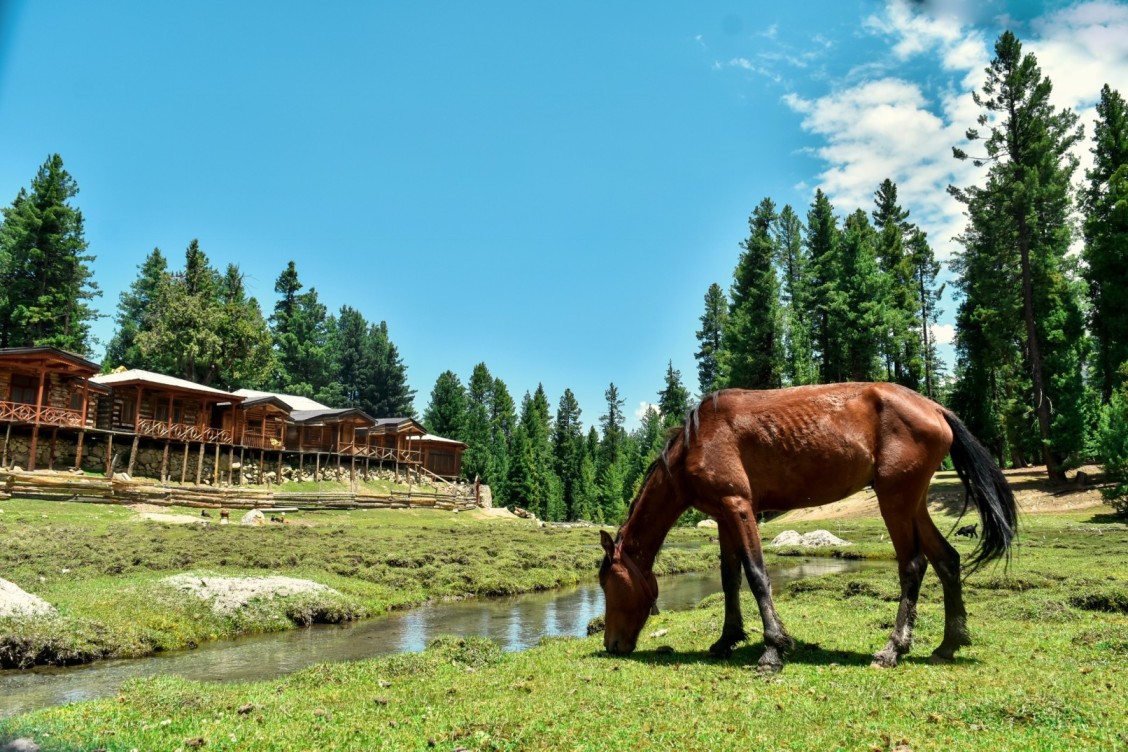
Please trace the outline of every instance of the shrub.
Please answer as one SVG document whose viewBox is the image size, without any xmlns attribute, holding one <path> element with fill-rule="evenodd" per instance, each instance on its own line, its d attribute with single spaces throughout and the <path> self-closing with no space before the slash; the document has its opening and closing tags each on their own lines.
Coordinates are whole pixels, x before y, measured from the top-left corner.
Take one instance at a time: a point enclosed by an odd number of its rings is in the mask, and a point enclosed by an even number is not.
<svg viewBox="0 0 1128 752">
<path fill-rule="evenodd" d="M 1112 506 L 1122 515 L 1128 515 L 1128 395 L 1118 392 L 1102 410 L 1099 433 L 1100 453 L 1103 458 L 1106 477 L 1111 483 L 1108 487 L 1102 489 L 1102 493 Z"/>
</svg>

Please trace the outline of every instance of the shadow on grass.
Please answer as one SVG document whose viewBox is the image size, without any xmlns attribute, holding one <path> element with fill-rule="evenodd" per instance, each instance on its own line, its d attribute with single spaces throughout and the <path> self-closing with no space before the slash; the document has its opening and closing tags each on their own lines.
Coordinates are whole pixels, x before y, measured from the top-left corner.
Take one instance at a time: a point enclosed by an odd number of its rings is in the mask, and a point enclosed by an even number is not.
<svg viewBox="0 0 1128 752">
<path fill-rule="evenodd" d="M 735 649 L 729 658 L 720 658 L 710 655 L 707 650 L 684 652 L 668 652 L 660 650 L 640 650 L 626 656 L 609 654 L 603 651 L 593 651 L 592 657 L 614 660 L 624 660 L 656 666 L 699 664 L 722 666 L 728 665 L 756 670 L 759 658 L 763 651 L 762 643 L 744 643 Z M 826 649 L 815 643 L 797 641 L 796 648 L 784 656 L 784 670 L 790 664 L 814 666 L 843 666 L 869 668 L 873 660 L 873 654 L 849 650 Z M 901 664 L 932 665 L 929 650 L 919 655 L 910 654 L 901 658 Z M 960 666 L 980 665 L 982 660 L 967 656 L 958 656 L 950 663 L 937 665 Z"/>
</svg>

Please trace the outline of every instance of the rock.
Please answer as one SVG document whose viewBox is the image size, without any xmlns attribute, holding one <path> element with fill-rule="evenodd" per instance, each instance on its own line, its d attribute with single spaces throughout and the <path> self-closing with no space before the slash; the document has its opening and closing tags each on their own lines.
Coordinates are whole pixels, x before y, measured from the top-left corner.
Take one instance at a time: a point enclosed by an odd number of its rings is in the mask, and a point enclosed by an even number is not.
<svg viewBox="0 0 1128 752">
<path fill-rule="evenodd" d="M 782 532 L 773 539 L 769 545 L 774 547 L 791 546 L 821 547 L 834 546 L 848 546 L 850 543 L 837 537 L 825 530 L 818 530 L 802 535 L 793 530 L 788 530 Z"/>
<path fill-rule="evenodd" d="M 0 748 L 0 752 L 39 752 L 40 748 L 34 741 L 28 738 L 18 738 L 8 743 L 4 746 Z"/>
<path fill-rule="evenodd" d="M 768 545 L 775 547 L 797 545 L 802 545 L 802 537 L 797 531 L 791 530 L 786 530 L 777 535 Z"/>
<path fill-rule="evenodd" d="M 131 480 L 130 474 L 123 472 L 118 472 L 113 474 L 112 479 L 114 481 L 118 481 L 127 482 Z"/>
<path fill-rule="evenodd" d="M 42 599 L 23 590 L 15 584 L 4 579 L 0 578 L 0 617 L 13 616 L 44 616 L 56 613 L 54 607 Z"/>
<path fill-rule="evenodd" d="M 285 597 L 301 593 L 314 592 L 335 595 L 339 593 L 325 585 L 312 581 L 280 576 L 258 577 L 228 577 L 191 573 L 186 573 L 165 578 L 161 581 L 181 591 L 212 602 L 212 608 L 218 613 L 230 613 L 246 605 L 255 598 L 266 598 Z"/>
<path fill-rule="evenodd" d="M 696 527 L 704 529 L 709 528 L 715 529 L 719 526 L 715 519 L 707 518 L 697 523 Z"/>
<path fill-rule="evenodd" d="M 250 526 L 257 526 L 266 524 L 266 519 L 263 513 L 258 510 L 251 510 L 242 517 L 240 524 Z"/>
</svg>

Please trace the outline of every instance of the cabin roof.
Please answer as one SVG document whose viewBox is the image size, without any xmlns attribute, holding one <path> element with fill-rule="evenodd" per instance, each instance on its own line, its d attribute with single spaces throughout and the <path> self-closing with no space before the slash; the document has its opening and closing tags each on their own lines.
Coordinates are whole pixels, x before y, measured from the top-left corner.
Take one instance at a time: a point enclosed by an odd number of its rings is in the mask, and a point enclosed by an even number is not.
<svg viewBox="0 0 1128 752">
<path fill-rule="evenodd" d="M 409 441 L 419 441 L 431 443 L 457 445 L 467 449 L 469 445 L 464 442 L 431 434 L 424 434 L 420 436 L 409 436 L 405 438 Z"/>
<path fill-rule="evenodd" d="M 29 347 L 16 347 L 0 348 L 0 362 L 15 362 L 48 366 L 57 368 L 80 375 L 90 376 L 97 373 L 101 369 L 99 365 L 76 354 L 50 346 L 33 346 Z"/>
<path fill-rule="evenodd" d="M 307 397 L 248 389 L 239 389 L 232 394 L 249 399 L 257 399 L 265 397 L 273 397 L 283 402 L 291 411 L 311 411 L 332 409 L 327 406 Z"/>
<path fill-rule="evenodd" d="M 183 379 L 140 369 L 129 369 L 121 372 L 99 375 L 91 377 L 90 381 L 99 384 L 113 386 L 125 386 L 132 385 L 156 387 L 162 387 L 168 390 L 184 392 L 213 398 L 217 397 L 237 404 L 243 401 L 243 397 L 211 387 L 202 385 Z"/>
<path fill-rule="evenodd" d="M 313 410 L 295 410 L 289 415 L 295 423 L 310 425 L 345 422 L 350 419 L 356 419 L 371 424 L 374 420 L 358 408 L 324 408 Z"/>
</svg>

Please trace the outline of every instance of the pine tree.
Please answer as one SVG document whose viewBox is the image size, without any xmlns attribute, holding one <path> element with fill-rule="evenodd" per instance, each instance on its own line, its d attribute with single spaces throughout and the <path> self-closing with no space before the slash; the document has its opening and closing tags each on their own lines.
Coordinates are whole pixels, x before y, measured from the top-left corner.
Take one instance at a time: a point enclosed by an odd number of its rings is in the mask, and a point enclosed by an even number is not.
<svg viewBox="0 0 1128 752">
<path fill-rule="evenodd" d="M 810 313 L 811 309 L 808 274 L 809 259 L 802 241 L 803 223 L 790 205 L 785 205 L 779 214 L 774 235 L 776 254 L 781 280 L 781 325 L 784 354 L 783 381 L 790 386 L 817 383 L 818 375 L 812 349 Z"/>
<path fill-rule="evenodd" d="M 749 219 L 750 237 L 741 243 L 743 250 L 734 274 L 734 281 L 730 293 L 730 306 L 723 337 L 727 359 L 725 381 L 727 386 L 758 389 L 778 388 L 782 383 L 783 357 L 779 300 L 779 285 L 774 267 L 775 247 L 772 230 L 777 218 L 774 205 L 770 198 L 764 198 Z"/>
<path fill-rule="evenodd" d="M 839 337 L 839 330 L 833 317 L 833 309 L 838 299 L 837 285 L 841 277 L 839 255 L 840 233 L 832 206 L 822 190 L 817 188 L 815 198 L 808 213 L 805 231 L 805 242 L 809 263 L 807 311 L 821 384 L 844 381 L 846 370 L 844 344 Z"/>
<path fill-rule="evenodd" d="M 879 267 L 885 276 L 887 292 L 881 329 L 881 356 L 885 364 L 886 379 L 918 391 L 923 391 L 924 353 L 917 322 L 921 307 L 919 287 L 910 244 L 915 228 L 908 220 L 910 212 L 902 208 L 898 202 L 896 184 L 886 178 L 874 194 L 874 207 L 871 214 L 877 233 L 875 250 Z"/>
<path fill-rule="evenodd" d="M 181 272 L 168 275 L 158 287 L 152 309 L 153 315 L 134 339 L 144 359 L 142 368 L 166 373 L 197 383 L 208 385 L 214 381 L 218 373 L 216 362 L 222 345 L 219 332 L 223 313 L 219 301 L 220 278 L 218 273 L 210 264 L 206 255 L 194 238 L 185 251 L 185 267 Z"/>
<path fill-rule="evenodd" d="M 499 378 L 495 378 L 490 397 L 491 458 L 494 466 L 494 474 L 490 485 L 494 495 L 501 505 L 511 504 L 507 486 L 511 462 L 514 427 L 517 423 L 515 404 L 505 383 Z"/>
<path fill-rule="evenodd" d="M 362 408 L 373 417 L 394 417 L 415 418 L 414 399 L 415 391 L 410 388 L 407 381 L 406 367 L 395 345 L 390 339 L 386 321 L 369 325 L 365 341 L 370 354 L 371 370 L 370 378 L 362 393 Z"/>
<path fill-rule="evenodd" d="M 930 398 L 936 398 L 939 393 L 939 382 L 945 366 L 937 353 L 937 348 L 931 334 L 941 312 L 938 304 L 942 297 L 945 285 L 936 283 L 941 266 L 936 259 L 925 232 L 914 227 L 909 240 L 909 254 L 911 262 L 913 281 L 917 289 L 917 301 L 920 307 L 915 316 L 920 338 L 923 364 L 923 393 Z"/>
<path fill-rule="evenodd" d="M 489 484 L 494 482 L 494 465 L 492 453 L 491 416 L 494 380 L 485 363 L 481 362 L 474 367 L 466 388 L 466 415 L 463 440 L 469 445 L 463 455 L 462 468 L 463 476 L 469 479 L 479 478 L 482 482 Z"/>
<path fill-rule="evenodd" d="M 1031 381 L 1031 408 L 1037 417 L 1042 446 L 1042 459 L 1053 482 L 1064 482 L 1064 464 L 1084 450 L 1088 420 L 1082 378 L 1085 339 L 1076 288 L 1066 256 L 1070 243 L 1070 181 L 1077 163 L 1070 150 L 1081 136 L 1075 112 L 1055 109 L 1050 102 L 1052 83 L 1043 77 L 1033 54 L 1023 55 L 1020 41 L 1008 30 L 998 39 L 983 89 L 973 97 L 982 110 L 977 123 L 990 129 L 982 143 L 987 153 L 974 161 L 989 164 L 987 185 L 951 191 L 971 209 L 985 192 L 988 202 L 997 203 L 1017 251 L 1019 276 L 1013 282 L 1021 290 L 1026 362 Z M 973 128 L 967 130 L 968 141 L 980 141 L 980 133 Z M 967 160 L 969 154 L 954 147 L 954 157 Z"/>
<path fill-rule="evenodd" d="M 1107 403 L 1123 382 L 1124 374 L 1122 367 L 1128 360 L 1128 263 L 1128 108 L 1120 94 L 1105 84 L 1101 93 L 1093 142 L 1094 165 L 1087 173 L 1088 184 L 1083 196 L 1085 215 L 1084 230 L 1086 243 L 1083 256 L 1087 263 L 1086 276 L 1092 301 L 1090 324 L 1095 340 L 1095 371 L 1103 402 Z"/>
<path fill-rule="evenodd" d="M 371 350 L 367 345 L 368 323 L 360 312 L 347 305 L 341 308 L 331 327 L 330 347 L 333 353 L 334 383 L 332 389 L 325 392 L 331 398 L 330 405 L 339 408 L 348 407 L 363 408 L 365 392 L 373 377 L 375 367 Z"/>
<path fill-rule="evenodd" d="M 578 501 L 577 485 L 580 481 L 584 451 L 584 436 L 581 418 L 582 411 L 574 395 L 570 389 L 565 390 L 559 401 L 554 428 L 552 444 L 556 473 L 561 480 L 567 520 L 581 519 Z"/>
<path fill-rule="evenodd" d="M 707 394 L 721 387 L 723 382 L 723 334 L 726 324 L 728 312 L 728 302 L 722 287 L 714 282 L 709 288 L 705 296 L 705 310 L 700 319 L 702 327 L 696 334 L 701 347 L 695 354 L 698 364 L 699 387 L 702 394 Z"/>
<path fill-rule="evenodd" d="M 242 273 L 236 265 L 228 264 L 219 290 L 218 345 L 213 366 L 215 373 L 213 381 L 229 389 L 246 388 L 260 388 L 267 385 L 274 367 L 271 336 L 257 299 L 246 296 Z"/>
<path fill-rule="evenodd" d="M 440 374 L 431 393 L 430 402 L 424 412 L 423 421 L 429 433 L 459 441 L 463 440 L 467 410 L 466 392 L 461 382 L 455 372 L 447 370 Z"/>
<path fill-rule="evenodd" d="M 838 277 L 832 295 L 832 315 L 834 339 L 842 345 L 842 376 L 849 381 L 871 381 L 877 379 L 880 338 L 878 333 L 885 329 L 888 316 L 888 278 L 880 274 L 874 250 L 876 235 L 864 211 L 859 209 L 846 218 L 839 248 Z"/>
<path fill-rule="evenodd" d="M 277 279 L 273 290 L 280 295 L 270 321 L 277 364 L 271 379 L 272 388 L 280 392 L 322 399 L 333 380 L 334 367 L 326 307 L 320 303 L 315 288 L 301 294 L 302 286 L 295 265 L 292 260 Z"/>
<path fill-rule="evenodd" d="M 161 286 L 167 283 L 169 274 L 167 261 L 158 247 L 154 249 L 139 267 L 138 277 L 127 290 L 122 292 L 118 303 L 117 328 L 107 348 L 102 368 L 108 371 L 118 367 L 139 368 L 147 362 L 136 340 L 139 333 L 153 317 L 156 300 Z"/>
<path fill-rule="evenodd" d="M 625 496 L 628 491 L 626 484 L 626 478 L 629 467 L 629 457 L 627 449 L 627 438 L 624 428 L 623 401 L 620 397 L 616 385 L 612 382 L 605 394 L 607 402 L 607 412 L 599 417 L 602 434 L 599 447 L 599 461 L 597 467 L 597 493 L 604 520 L 608 522 L 621 522 L 626 512 Z"/>
<path fill-rule="evenodd" d="M 11 206 L 3 209 L 3 221 L 0 225 L 0 347 L 29 346 L 52 346 L 87 356 L 91 350 L 90 324 L 98 315 L 89 302 L 100 294 L 89 265 L 94 261 L 94 256 L 87 253 L 83 214 L 70 203 L 78 191 L 77 184 L 65 169 L 59 154 L 53 154 L 40 167 L 28 191 L 21 188 Z"/>
<path fill-rule="evenodd" d="M 658 395 L 658 410 L 661 420 L 661 424 L 665 427 L 677 425 L 683 422 L 686 413 L 690 405 L 691 396 L 689 390 L 683 385 L 680 372 L 674 369 L 671 361 L 669 361 L 665 378 L 665 387 Z"/>
</svg>

